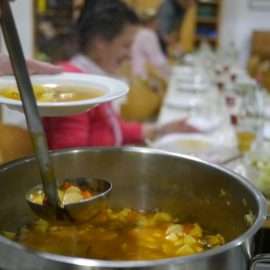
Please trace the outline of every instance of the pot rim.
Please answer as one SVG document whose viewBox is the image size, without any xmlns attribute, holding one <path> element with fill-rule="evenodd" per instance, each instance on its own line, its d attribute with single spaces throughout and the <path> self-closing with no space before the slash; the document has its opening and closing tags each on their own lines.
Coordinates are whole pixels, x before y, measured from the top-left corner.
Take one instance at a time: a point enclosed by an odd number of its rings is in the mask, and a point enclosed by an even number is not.
<svg viewBox="0 0 270 270">
<path fill-rule="evenodd" d="M 247 239 L 251 239 L 262 226 L 267 216 L 267 205 L 266 200 L 260 191 L 259 192 L 250 181 L 239 175 L 221 166 L 193 157 L 187 155 L 177 154 L 156 149 L 151 149 L 143 147 L 134 147 L 95 147 L 73 148 L 55 151 L 51 151 L 52 156 L 60 156 L 64 154 L 74 153 L 95 152 L 100 152 L 104 151 L 109 152 L 119 151 L 126 152 L 133 152 L 149 154 L 156 154 L 187 159 L 207 166 L 213 169 L 221 171 L 233 177 L 247 188 L 254 196 L 257 202 L 258 208 L 258 214 L 254 223 L 248 230 L 235 239 L 219 247 L 201 253 L 188 256 L 178 257 L 156 260 L 124 261 L 114 261 L 91 259 L 65 256 L 31 250 L 24 246 L 8 239 L 0 235 L 0 245 L 2 243 L 23 252 L 30 252 L 35 255 L 52 262 L 65 263 L 78 266 L 93 267 L 127 268 L 162 266 L 170 264 L 186 264 L 205 259 L 212 256 L 218 255 L 243 244 Z M 32 156 L 13 161 L 0 166 L 0 173 L 22 164 L 25 163 L 32 162 L 35 158 Z"/>
</svg>

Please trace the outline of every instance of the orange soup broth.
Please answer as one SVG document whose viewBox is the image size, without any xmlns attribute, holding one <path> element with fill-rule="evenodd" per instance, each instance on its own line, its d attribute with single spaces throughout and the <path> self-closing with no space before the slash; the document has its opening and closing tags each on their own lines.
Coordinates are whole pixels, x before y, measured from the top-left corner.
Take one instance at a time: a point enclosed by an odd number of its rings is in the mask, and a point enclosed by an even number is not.
<svg viewBox="0 0 270 270">
<path fill-rule="evenodd" d="M 151 260 L 182 256 L 195 254 L 214 247 L 222 245 L 225 241 L 223 237 L 219 234 L 212 235 L 207 233 L 197 224 L 178 224 L 177 220 L 167 213 L 162 212 L 152 213 L 145 213 L 129 209 L 124 209 L 120 211 L 114 211 L 108 208 L 89 222 L 84 224 L 62 225 L 53 225 L 41 220 L 29 226 L 23 228 L 18 235 L 18 241 L 26 246 L 36 250 L 69 256 L 107 260 Z"/>
</svg>

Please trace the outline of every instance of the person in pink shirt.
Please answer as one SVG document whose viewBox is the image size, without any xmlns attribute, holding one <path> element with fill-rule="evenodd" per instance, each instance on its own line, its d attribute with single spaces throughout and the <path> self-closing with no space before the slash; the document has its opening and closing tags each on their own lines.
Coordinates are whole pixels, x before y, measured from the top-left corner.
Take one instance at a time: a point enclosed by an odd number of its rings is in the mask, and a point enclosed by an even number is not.
<svg viewBox="0 0 270 270">
<path fill-rule="evenodd" d="M 93 0 L 86 2 L 84 9 L 79 20 L 80 53 L 76 55 L 69 61 L 61 64 L 65 71 L 114 76 L 119 66 L 129 57 L 134 35 L 136 33 L 138 21 L 135 13 L 125 4 L 119 0 Z M 187 132 L 196 130 L 184 121 L 178 121 L 159 127 L 154 124 L 144 124 L 133 122 L 127 122 L 121 119 L 114 110 L 111 103 L 107 103 L 81 114 L 67 117 L 47 117 L 43 119 L 45 129 L 47 136 L 50 149 L 58 149 L 74 147 L 97 146 L 120 146 L 126 144 L 140 144 L 147 138 L 151 139 L 167 133 L 182 131 Z"/>
<path fill-rule="evenodd" d="M 131 59 L 133 75 L 146 79 L 147 77 L 147 64 L 151 65 L 158 70 L 165 80 L 168 78 L 170 71 L 170 67 L 166 57 L 162 50 L 159 39 L 157 33 L 158 27 L 158 23 L 156 14 L 155 10 L 150 9 L 141 15 L 141 20 L 143 24 L 136 33 L 132 47 L 132 55 Z"/>
</svg>

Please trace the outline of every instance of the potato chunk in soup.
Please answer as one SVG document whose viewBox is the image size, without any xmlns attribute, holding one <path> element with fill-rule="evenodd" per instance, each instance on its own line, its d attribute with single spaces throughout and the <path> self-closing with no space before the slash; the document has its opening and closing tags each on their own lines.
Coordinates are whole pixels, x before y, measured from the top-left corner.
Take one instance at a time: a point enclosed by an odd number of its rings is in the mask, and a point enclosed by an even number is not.
<svg viewBox="0 0 270 270">
<path fill-rule="evenodd" d="M 60 225 L 50 224 L 42 220 L 40 220 L 26 227 L 22 228 L 17 236 L 18 241 L 22 244 L 36 250 L 69 256 L 73 256 L 86 258 L 108 260 L 152 260 L 182 256 L 193 255 L 224 244 L 225 240 L 221 234 L 212 234 L 206 231 L 198 224 L 180 224 L 177 219 L 164 212 L 147 213 L 129 209 L 124 209 L 117 211 L 107 208 L 88 223 L 80 224 Z"/>
</svg>

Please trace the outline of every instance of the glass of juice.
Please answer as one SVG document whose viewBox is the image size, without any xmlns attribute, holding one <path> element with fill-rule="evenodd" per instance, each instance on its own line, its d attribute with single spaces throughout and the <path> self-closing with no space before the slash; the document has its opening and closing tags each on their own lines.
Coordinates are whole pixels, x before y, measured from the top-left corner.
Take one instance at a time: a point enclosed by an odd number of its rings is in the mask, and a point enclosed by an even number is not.
<svg viewBox="0 0 270 270">
<path fill-rule="evenodd" d="M 243 153 L 249 152 L 254 144 L 258 137 L 257 135 L 259 131 L 260 127 L 260 121 L 258 118 L 244 117 L 243 118 L 239 118 L 236 127 L 236 131 L 238 146 L 240 152 Z"/>
</svg>

